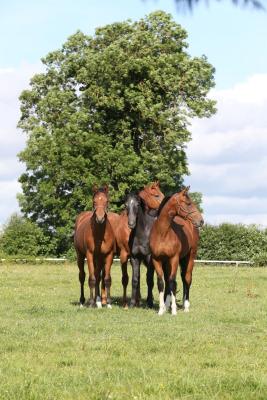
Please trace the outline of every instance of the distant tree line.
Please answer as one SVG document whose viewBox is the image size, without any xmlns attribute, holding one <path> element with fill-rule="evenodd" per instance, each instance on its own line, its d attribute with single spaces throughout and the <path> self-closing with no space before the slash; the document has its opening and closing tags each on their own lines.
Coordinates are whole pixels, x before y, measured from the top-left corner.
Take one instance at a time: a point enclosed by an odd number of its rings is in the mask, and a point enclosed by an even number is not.
<svg viewBox="0 0 267 400">
<path fill-rule="evenodd" d="M 200 243 L 197 258 L 208 260 L 227 260 L 254 261 L 256 265 L 267 265 L 267 229 L 261 230 L 255 225 L 246 226 L 241 224 L 231 224 L 225 223 L 217 226 L 205 225 L 200 232 Z M 0 253 L 2 258 L 9 257 L 16 257 L 21 258 L 26 257 L 32 257 L 59 256 L 53 247 L 53 242 L 50 242 L 48 237 L 44 236 L 43 232 L 37 224 L 24 217 L 14 214 L 4 227 L 0 236 Z M 65 254 L 61 254 L 73 259 L 75 256 L 71 238 L 69 238 L 69 247 Z"/>
</svg>

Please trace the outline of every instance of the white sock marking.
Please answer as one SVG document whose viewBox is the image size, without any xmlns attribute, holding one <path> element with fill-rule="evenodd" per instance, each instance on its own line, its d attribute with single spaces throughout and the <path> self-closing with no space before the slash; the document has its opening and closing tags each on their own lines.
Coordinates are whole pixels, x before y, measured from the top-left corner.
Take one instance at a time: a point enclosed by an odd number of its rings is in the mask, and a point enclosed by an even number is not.
<svg viewBox="0 0 267 400">
<path fill-rule="evenodd" d="M 159 295 L 159 306 L 160 306 L 159 310 L 158 315 L 162 315 L 166 312 L 166 308 L 164 302 L 164 292 L 160 292 Z"/>
<path fill-rule="evenodd" d="M 176 315 L 177 313 L 177 309 L 176 300 L 174 295 L 171 291 L 171 309 L 172 315 Z"/>
<path fill-rule="evenodd" d="M 96 301 L 97 308 L 102 308 L 102 305 L 100 296 L 97 296 Z"/>
<path fill-rule="evenodd" d="M 187 300 L 185 300 L 184 303 L 184 312 L 189 312 L 190 304 L 191 303 Z"/>
</svg>

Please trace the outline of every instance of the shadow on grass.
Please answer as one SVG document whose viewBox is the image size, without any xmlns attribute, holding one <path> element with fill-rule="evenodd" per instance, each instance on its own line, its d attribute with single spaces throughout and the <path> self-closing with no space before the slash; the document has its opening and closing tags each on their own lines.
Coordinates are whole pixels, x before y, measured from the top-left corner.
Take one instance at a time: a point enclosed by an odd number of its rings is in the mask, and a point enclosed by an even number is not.
<svg viewBox="0 0 267 400">
<path fill-rule="evenodd" d="M 118 306 L 116 307 L 127 309 L 131 309 L 130 304 L 130 299 L 127 300 L 127 307 L 123 307 L 123 304 L 122 297 L 121 297 L 116 296 L 112 297 L 112 306 Z M 153 307 L 148 307 L 147 303 L 145 299 L 141 299 L 140 304 L 135 307 L 135 308 L 139 309 L 143 309 L 150 310 L 148 309 L 154 310 L 158 310 L 159 306 L 159 302 L 154 300 L 154 302 Z M 78 301 L 71 301 L 70 303 L 71 305 L 76 307 L 80 306 L 80 302 Z M 178 310 L 183 309 L 183 304 L 179 302 L 177 302 L 177 308 Z M 83 306 L 83 307 L 87 308 L 91 308 L 90 304 L 89 303 L 87 299 L 86 301 Z M 106 306 L 107 305 L 102 306 L 105 308 Z M 95 308 L 95 307 L 96 306 L 92 307 Z"/>
</svg>

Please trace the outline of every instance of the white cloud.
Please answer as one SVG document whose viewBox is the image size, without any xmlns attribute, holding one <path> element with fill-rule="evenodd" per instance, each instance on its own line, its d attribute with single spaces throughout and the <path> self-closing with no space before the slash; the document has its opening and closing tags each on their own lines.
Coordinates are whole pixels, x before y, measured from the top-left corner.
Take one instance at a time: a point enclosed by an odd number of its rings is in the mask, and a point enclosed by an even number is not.
<svg viewBox="0 0 267 400">
<path fill-rule="evenodd" d="M 0 222 L 1 222 L 0 226 L 6 222 L 12 213 L 17 212 L 19 212 L 19 209 L 18 204 L 16 198 L 17 193 L 21 192 L 20 184 L 18 182 L 16 178 L 12 180 L 3 180 L 5 181 L 0 180 L 0 205 L 1 203 L 0 212 Z"/>
<path fill-rule="evenodd" d="M 17 160 L 17 153 L 23 149 L 25 145 L 25 136 L 17 127 L 20 113 L 19 108 L 20 107 L 18 98 L 22 90 L 28 87 L 30 78 L 36 73 L 40 72 L 42 68 L 40 64 L 33 65 L 27 64 L 23 64 L 18 68 L 0 68 L 0 224 L 6 221 L 10 214 L 18 210 L 16 195 L 20 189 L 20 184 L 16 181 L 23 170 L 23 165 Z"/>
<path fill-rule="evenodd" d="M 188 148 L 189 167 L 192 175 L 185 180 L 191 184 L 192 190 L 201 191 L 204 196 L 203 204 L 207 220 L 213 223 L 223 222 L 224 220 L 229 222 L 254 223 L 267 225 L 265 200 L 267 199 L 267 85 L 267 74 L 261 74 L 250 77 L 246 82 L 236 85 L 229 90 L 213 91 L 212 95 L 217 101 L 218 113 L 208 120 L 195 120 L 192 125 L 193 139 Z M 219 202 L 219 198 L 225 200 Z M 217 203 L 215 208 L 215 198 Z"/>
</svg>

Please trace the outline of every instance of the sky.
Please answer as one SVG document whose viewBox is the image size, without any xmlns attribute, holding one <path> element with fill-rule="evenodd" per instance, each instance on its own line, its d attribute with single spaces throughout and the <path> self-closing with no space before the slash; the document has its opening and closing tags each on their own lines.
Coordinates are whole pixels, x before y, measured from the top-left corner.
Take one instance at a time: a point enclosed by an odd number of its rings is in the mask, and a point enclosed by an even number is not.
<svg viewBox="0 0 267 400">
<path fill-rule="evenodd" d="M 256 10 L 251 7 L 237 7 L 227 0 L 217 2 L 210 0 L 209 5 L 204 0 L 194 8 L 193 12 L 178 10 L 173 0 L 59 0 L 55 1 L 49 0 L 0 0 L 0 177 L 0 226 L 6 222 L 12 213 L 20 210 L 15 196 L 21 191 L 18 178 L 26 167 L 17 160 L 17 155 L 25 146 L 25 135 L 16 127 L 20 115 L 18 97 L 22 90 L 27 88 L 31 77 L 42 70 L 41 58 L 51 51 L 60 48 L 67 38 L 78 30 L 93 35 L 96 27 L 128 19 L 137 20 L 156 10 L 162 10 L 171 13 L 176 22 L 186 29 L 188 35 L 189 53 L 193 56 L 207 55 L 208 60 L 216 69 L 215 79 L 216 85 L 209 96 L 217 100 L 217 114 L 209 119 L 194 120 L 191 127 L 192 139 L 187 148 L 190 176 L 185 178 L 185 183 L 190 185 L 192 191 L 200 191 L 203 195 L 204 218 L 207 223 L 216 224 L 224 222 L 250 224 L 267 226 L 267 39 L 267 12 Z"/>
</svg>

